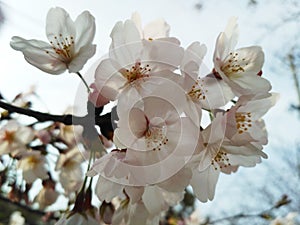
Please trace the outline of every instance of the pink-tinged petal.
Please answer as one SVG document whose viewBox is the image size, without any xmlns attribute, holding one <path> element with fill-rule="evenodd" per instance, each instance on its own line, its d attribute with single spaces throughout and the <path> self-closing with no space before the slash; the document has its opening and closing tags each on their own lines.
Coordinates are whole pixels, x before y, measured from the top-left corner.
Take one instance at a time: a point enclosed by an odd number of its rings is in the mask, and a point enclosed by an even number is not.
<svg viewBox="0 0 300 225">
<path fill-rule="evenodd" d="M 82 47 L 87 45 L 91 45 L 92 42 L 94 38 L 95 34 L 96 27 L 95 23 L 95 19 L 88 11 L 84 11 L 79 15 L 75 21 L 76 29 L 76 35 L 75 44 L 76 42 L 75 48 L 75 52 L 79 51 L 81 48 Z"/>
<path fill-rule="evenodd" d="M 189 184 L 192 174 L 191 170 L 187 168 L 183 168 L 177 173 L 176 174 L 165 181 L 162 182 L 158 184 L 157 185 L 165 190 L 169 192 L 180 192 L 184 191 L 185 187 L 187 187 Z"/>
<path fill-rule="evenodd" d="M 128 148 L 135 148 L 136 144 L 136 143 L 138 139 L 132 132 L 132 131 L 126 129 L 129 129 L 128 125 L 126 128 L 116 128 L 114 132 L 114 142 L 117 147 L 121 149 Z"/>
<path fill-rule="evenodd" d="M 254 137 L 259 141 L 255 143 L 262 145 L 267 145 L 268 143 L 268 134 L 265 123 L 263 119 L 258 119 L 260 120 L 255 121 L 255 126 L 259 128 L 261 133 L 259 134 L 262 135 L 258 138 Z"/>
<path fill-rule="evenodd" d="M 158 84 L 159 84 L 153 91 L 150 96 L 143 99 L 144 103 L 144 109 L 145 113 L 149 119 L 156 117 L 162 118 L 167 124 L 171 124 L 177 121 L 179 116 L 183 111 L 183 105 L 177 103 L 184 103 L 186 100 L 186 96 L 184 90 L 176 83 L 171 80 L 166 79 L 157 77 L 157 78 L 150 79 Z M 147 85 L 145 82 L 145 88 Z"/>
<path fill-rule="evenodd" d="M 114 213 L 112 219 L 112 224 L 115 225 L 122 225 L 123 223 L 123 219 L 125 222 L 126 223 L 128 219 L 128 214 L 127 216 L 128 207 L 130 206 L 126 205 L 123 207 L 118 207 L 118 208 Z"/>
<path fill-rule="evenodd" d="M 231 175 L 229 174 L 236 172 L 237 172 L 237 171 L 239 167 L 240 166 L 234 166 L 230 165 L 232 166 L 225 166 L 227 167 L 223 166 L 221 169 L 221 172 L 227 174 Z"/>
<path fill-rule="evenodd" d="M 142 25 L 140 14 L 138 12 L 134 12 L 131 17 L 131 19 L 135 24 L 140 34 L 140 38 L 143 39 L 154 39 L 161 38 L 169 36 L 169 34 L 170 26 L 162 19 L 156 19 L 156 20 L 151 22 L 146 25 L 145 26 L 143 30 Z"/>
<path fill-rule="evenodd" d="M 127 116 L 128 118 L 129 113 L 132 108 L 140 108 L 141 110 L 142 97 L 139 92 L 136 88 L 133 88 L 129 85 L 122 89 L 122 90 L 121 94 L 118 96 L 117 113 L 119 117 L 119 118 Z"/>
<path fill-rule="evenodd" d="M 249 139 L 248 137 L 248 141 L 250 138 L 254 141 L 252 142 L 256 142 L 265 143 L 267 139 L 267 134 L 264 127 L 263 129 L 255 124 L 255 121 L 249 129 L 248 129 L 247 133 L 243 132 L 242 135 L 241 133 L 239 139 L 246 139 L 247 141 L 247 137 L 246 134 L 248 133 L 250 137 Z M 238 140 L 234 137 L 237 136 L 239 135 L 237 134 L 234 136 L 233 135 L 233 140 L 235 141 Z"/>
<path fill-rule="evenodd" d="M 113 59 L 117 61 L 123 67 L 127 66 L 134 65 L 139 58 L 140 53 L 142 50 L 142 43 L 140 37 L 140 35 L 135 25 L 132 20 L 128 20 L 124 22 L 126 23 L 119 22 L 115 25 L 111 33 L 112 42 L 110 48 L 109 56 Z"/>
<path fill-rule="evenodd" d="M 235 129 L 231 131 L 234 131 L 235 133 L 231 136 L 227 136 L 227 133 L 230 133 L 228 132 L 227 131 L 226 135 L 231 141 L 233 145 L 240 146 L 245 145 L 251 142 L 257 142 L 258 140 L 259 139 L 255 139 L 252 135 L 252 131 L 253 129 L 249 132 L 238 133 L 238 131 L 239 130 Z M 229 127 L 228 130 L 231 130 Z M 226 128 L 227 130 L 227 127 Z"/>
<path fill-rule="evenodd" d="M 214 77 L 210 75 L 207 76 L 201 79 L 202 83 L 203 93 L 204 91 L 205 98 L 200 98 L 200 102 L 203 108 L 208 109 L 215 109 L 221 107 L 225 105 L 232 99 L 233 99 L 234 95 L 230 87 L 222 80 L 217 79 Z"/>
<path fill-rule="evenodd" d="M 202 131 L 202 132 L 204 143 L 210 144 L 219 143 L 223 141 L 225 137 L 226 119 L 226 117 L 221 114 L 223 113 L 217 113 L 211 124 L 206 128 Z"/>
<path fill-rule="evenodd" d="M 234 68 L 230 67 L 229 72 L 225 66 L 222 66 L 222 69 L 225 74 L 229 77 L 233 77 L 241 75 L 245 72 L 253 73 L 253 74 L 257 75 L 261 70 L 264 63 L 264 53 L 261 48 L 260 46 L 252 46 L 248 47 L 242 48 L 236 50 L 230 54 L 225 58 L 224 63 L 227 65 L 237 65 L 238 69 Z M 233 60 L 230 64 L 229 60 Z M 233 68 L 235 72 L 230 72 L 232 71 Z M 228 73 L 226 72 L 224 71 L 228 71 Z"/>
<path fill-rule="evenodd" d="M 237 76 L 231 79 L 232 82 L 228 85 L 232 87 L 232 91 L 238 95 L 238 96 L 243 95 L 249 95 L 253 94 L 266 93 L 270 91 L 271 89 L 271 85 L 269 81 L 259 76 L 249 73 L 245 72 L 242 76 Z"/>
<path fill-rule="evenodd" d="M 268 94 L 258 95 L 253 98 L 247 100 L 246 96 L 240 98 L 237 104 L 244 102 L 246 102 L 238 108 L 237 112 L 251 112 L 251 119 L 253 120 L 257 120 L 261 118 L 269 109 L 275 105 L 279 98 L 279 94 L 275 93 L 266 93 Z"/>
<path fill-rule="evenodd" d="M 155 215 L 159 214 L 161 211 L 166 209 L 169 207 L 166 203 L 159 188 L 155 186 L 147 186 L 142 197 L 142 199 L 144 203 L 146 208 L 149 212 L 150 214 Z"/>
<path fill-rule="evenodd" d="M 127 20 L 123 23 L 124 22 L 117 22 L 112 31 L 110 35 L 110 36 L 112 39 L 112 46 L 110 47 L 116 48 L 121 46 L 124 45 L 137 42 L 140 42 L 140 35 L 133 21 L 129 20 Z"/>
<path fill-rule="evenodd" d="M 228 43 L 228 39 L 223 31 L 222 33 L 220 33 L 218 37 L 216 42 L 214 54 L 213 59 L 213 61 L 215 65 L 216 68 L 221 67 L 223 61 L 227 56 L 233 49 L 229 49 Z"/>
<path fill-rule="evenodd" d="M 10 152 L 9 149 L 9 143 L 6 141 L 1 141 L 0 144 L 0 155 L 2 155 L 6 154 Z"/>
<path fill-rule="evenodd" d="M 129 197 L 131 204 L 134 204 L 141 200 L 141 198 L 144 192 L 144 187 L 130 186 L 126 186 L 124 189 L 126 193 Z"/>
<path fill-rule="evenodd" d="M 174 155 L 180 157 L 184 156 L 188 158 L 195 154 L 196 151 L 198 151 L 202 141 L 201 137 L 199 137 L 200 133 L 200 128 L 193 123 L 189 118 L 181 118 L 180 122 L 178 121 L 179 127 L 173 126 L 170 127 L 170 135 L 168 134 L 171 138 L 174 134 L 174 137 L 178 136 L 178 138 L 175 138 L 176 147 L 175 151 L 173 148 Z"/>
<path fill-rule="evenodd" d="M 89 101 L 93 103 L 95 106 L 96 107 L 101 107 L 109 103 L 109 99 L 108 99 L 102 95 L 100 91 L 97 88 L 95 84 L 96 83 L 92 83 L 90 86 L 93 90 L 89 95 L 88 97 Z M 104 138 L 106 139 L 105 136 Z M 107 139 L 106 141 L 108 141 Z"/>
<path fill-rule="evenodd" d="M 143 38 L 143 32 L 141 18 L 140 14 L 138 12 L 134 12 L 133 14 L 132 12 L 131 19 L 134 23 L 139 32 L 141 38 Z"/>
<path fill-rule="evenodd" d="M 47 15 L 46 22 L 46 34 L 48 38 L 49 42 L 50 41 L 56 42 L 55 35 L 58 39 L 63 38 L 70 38 L 71 35 L 74 39 L 75 37 L 76 32 L 74 23 L 67 12 L 62 8 L 58 7 L 54 8 L 51 8 L 48 13 Z"/>
<path fill-rule="evenodd" d="M 187 117 L 189 117 L 194 124 L 199 127 L 200 127 L 200 123 L 202 115 L 202 108 L 200 104 L 200 102 L 195 102 L 191 99 L 189 97 L 186 101 L 185 107 L 184 111 Z"/>
<path fill-rule="evenodd" d="M 179 119 L 179 115 L 175 108 L 174 107 L 167 98 L 163 98 L 163 95 L 162 98 L 156 97 L 149 97 L 144 99 L 144 110 L 147 117 L 151 122 L 152 117 L 153 118 L 160 118 L 162 123 L 163 122 L 168 125 L 172 124 L 178 120 Z"/>
<path fill-rule="evenodd" d="M 102 95 L 107 98 L 111 100 L 115 100 L 121 88 L 122 87 L 126 84 L 127 80 L 121 75 L 112 63 L 113 62 L 109 59 L 105 59 L 100 62 L 100 63 L 96 70 L 95 75 L 95 84 L 98 90 L 101 91 Z"/>
<path fill-rule="evenodd" d="M 151 223 L 153 222 L 147 223 L 147 220 L 149 220 L 149 213 L 145 207 L 141 200 L 140 202 L 139 202 L 132 206 L 129 207 L 133 208 L 130 210 L 129 217 L 130 217 L 128 223 L 125 224 L 136 225 L 140 225 L 155 224 L 159 224 L 157 223 Z"/>
<path fill-rule="evenodd" d="M 216 43 L 214 55 L 214 64 L 219 63 L 224 60 L 227 55 L 232 51 L 233 51 L 237 43 L 238 39 L 238 33 L 237 18 L 233 17 L 228 21 L 228 22 L 224 32 L 221 32 L 218 37 Z"/>
<path fill-rule="evenodd" d="M 234 77 L 240 75 L 238 74 L 243 74 L 243 72 L 248 72 L 254 74 L 252 75 L 257 75 L 261 70 L 264 63 L 264 54 L 261 47 L 259 46 L 249 46 L 251 47 L 246 47 L 238 49 L 231 53 L 233 54 L 228 56 L 225 60 L 225 63 L 229 60 L 234 56 L 234 60 L 236 60 L 234 63 L 238 65 L 243 69 L 236 72 L 232 73 L 232 75 L 225 74 L 230 77 L 232 76 Z"/>
<path fill-rule="evenodd" d="M 228 43 L 227 44 L 229 49 L 234 49 L 237 44 L 238 40 L 239 32 L 238 30 L 237 17 L 231 17 L 229 20 L 225 29 L 224 32 L 228 39 Z"/>
<path fill-rule="evenodd" d="M 234 155 L 252 156 L 254 155 L 264 157 L 262 158 L 267 158 L 267 155 L 263 152 L 262 152 L 260 148 L 258 148 L 253 145 L 249 143 L 244 145 L 245 146 L 238 146 L 230 145 L 230 143 L 226 144 L 224 144 L 222 148 L 228 153 Z M 231 163 L 232 162 L 229 162 L 233 165 L 235 165 Z"/>
<path fill-rule="evenodd" d="M 76 53 L 76 57 L 75 55 L 74 57 L 68 65 L 68 68 L 70 73 L 74 73 L 79 72 L 90 58 L 95 54 L 96 50 L 96 45 L 87 45 L 80 48 L 79 52 Z"/>
<path fill-rule="evenodd" d="M 178 204 L 179 202 L 183 200 L 184 196 L 184 191 L 176 192 L 171 192 L 164 190 L 162 190 L 162 193 L 164 198 L 166 202 L 169 206 L 174 206 Z"/>
<path fill-rule="evenodd" d="M 146 39 L 152 38 L 153 39 L 168 37 L 169 35 L 170 27 L 166 22 L 164 19 L 160 18 L 161 19 L 157 19 L 149 23 L 144 26 L 143 37 Z"/>
<path fill-rule="evenodd" d="M 123 186 L 119 184 L 109 181 L 111 180 L 106 179 L 100 175 L 97 182 L 95 189 L 95 193 L 99 199 L 99 200 L 109 202 L 111 202 L 114 197 L 118 196 L 122 196 L 122 194 Z"/>
<path fill-rule="evenodd" d="M 215 190 L 218 179 L 220 172 L 217 168 L 217 170 L 212 166 L 211 166 L 202 172 L 199 172 L 196 168 L 193 172 L 193 175 L 191 179 L 191 185 L 196 196 L 201 202 L 207 202 L 207 200 L 211 200 L 214 198 Z"/>
<path fill-rule="evenodd" d="M 156 62 L 150 66 L 153 72 L 166 69 L 167 70 L 175 70 L 180 64 L 182 60 L 184 54 L 184 50 L 181 46 L 180 48 L 180 43 L 177 39 L 173 38 L 162 38 L 160 39 L 156 39 L 151 41 L 147 40 L 143 40 L 144 50 L 143 60 L 151 62 Z"/>
<path fill-rule="evenodd" d="M 246 167 L 253 167 L 257 164 L 261 162 L 261 157 L 256 155 L 249 156 L 237 155 L 228 155 L 229 160 L 232 165 L 238 165 Z"/>
<path fill-rule="evenodd" d="M 18 137 L 17 137 L 20 142 L 24 144 L 28 144 L 29 142 L 33 140 L 34 136 L 35 136 L 33 130 L 31 128 L 27 127 L 20 127 L 20 128 L 17 133 Z"/>
<path fill-rule="evenodd" d="M 128 120 L 130 129 L 137 138 L 141 138 L 145 133 L 147 131 L 148 123 L 147 119 L 143 111 L 137 108 L 133 108 L 129 113 L 129 118 Z"/>
<path fill-rule="evenodd" d="M 45 42 L 36 40 L 27 40 L 20 37 L 18 37 L 14 36 L 10 44 L 13 49 L 20 51 L 24 54 L 25 60 L 29 63 L 43 71 L 55 75 L 63 73 L 67 68 L 66 64 L 65 63 L 61 61 L 61 57 L 55 53 L 55 52 L 49 44 Z"/>
<path fill-rule="evenodd" d="M 201 44 L 198 42 L 193 42 L 193 43 L 189 45 L 187 49 L 184 51 L 184 55 L 180 66 L 181 70 L 185 73 L 185 76 L 189 76 L 193 79 L 196 80 L 198 76 L 199 72 L 199 68 L 205 55 L 207 51 L 207 47 L 203 44 Z"/>
</svg>

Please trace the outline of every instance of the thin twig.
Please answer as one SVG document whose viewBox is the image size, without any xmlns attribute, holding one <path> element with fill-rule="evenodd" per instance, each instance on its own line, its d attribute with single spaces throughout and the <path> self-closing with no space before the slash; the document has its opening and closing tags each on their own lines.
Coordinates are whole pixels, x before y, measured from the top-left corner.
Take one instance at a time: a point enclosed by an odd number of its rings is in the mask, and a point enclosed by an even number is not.
<svg viewBox="0 0 300 225">
<path fill-rule="evenodd" d="M 289 54 L 288 55 L 288 59 L 290 68 L 293 76 L 295 88 L 297 93 L 298 101 L 298 107 L 300 107 L 300 86 L 298 78 L 297 70 L 295 62 L 295 58 L 293 54 L 291 53 Z"/>
<path fill-rule="evenodd" d="M 277 202 L 271 207 L 258 213 L 248 213 L 250 214 L 241 213 L 234 215 L 226 217 L 225 217 L 211 221 L 208 220 L 203 223 L 199 224 L 202 225 L 208 225 L 215 224 L 219 223 L 223 221 L 229 221 L 244 218 L 249 218 L 253 217 L 265 219 L 270 219 L 271 215 L 269 214 L 273 211 L 271 210 L 277 209 L 281 207 L 290 203 L 291 201 L 288 197 L 287 195 L 283 195 L 279 201 Z"/>
</svg>

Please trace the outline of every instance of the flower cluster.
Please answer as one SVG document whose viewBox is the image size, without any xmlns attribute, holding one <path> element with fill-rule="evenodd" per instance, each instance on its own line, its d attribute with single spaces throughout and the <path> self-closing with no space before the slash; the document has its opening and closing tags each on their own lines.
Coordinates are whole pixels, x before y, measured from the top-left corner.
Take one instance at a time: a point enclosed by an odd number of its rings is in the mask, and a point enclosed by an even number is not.
<svg viewBox="0 0 300 225">
<path fill-rule="evenodd" d="M 94 85 L 99 91 L 99 97 L 116 101 L 118 119 L 113 138 L 116 148 L 95 162 L 88 175 L 100 174 L 95 192 L 101 201 L 111 202 L 115 196 L 123 200 L 112 218 L 113 224 L 136 224 L 157 224 L 159 214 L 181 200 L 186 186 L 191 185 L 197 198 L 203 202 L 214 199 L 215 188 L 220 173 L 231 173 L 237 171 L 239 166 L 252 167 L 268 156 L 262 151 L 267 142 L 267 134 L 262 117 L 276 102 L 277 95 L 269 92 L 271 88 L 269 81 L 261 77 L 264 60 L 264 53 L 260 47 L 254 46 L 236 49 L 238 30 L 236 19 L 232 18 L 225 29 L 217 38 L 213 61 L 215 66 L 204 77 L 199 73 L 202 62 L 207 50 L 205 45 L 195 42 L 185 49 L 181 46 L 178 39 L 168 36 L 169 27 L 161 24 L 159 34 L 147 37 L 141 34 L 149 33 L 146 28 L 142 33 L 139 24 L 133 19 L 117 23 L 111 33 L 112 40 L 107 58 L 101 61 L 95 73 Z M 205 113 L 210 115 L 209 125 L 204 118 Z"/>
<path fill-rule="evenodd" d="M 95 154 L 99 151 L 93 144 L 87 151 L 93 164 L 88 167 L 87 177 L 99 176 L 94 192 L 102 202 L 102 219 L 113 224 L 158 224 L 161 213 L 182 200 L 186 189 L 190 184 L 196 197 L 203 202 L 213 199 L 219 175 L 223 173 L 229 174 L 237 171 L 240 166 L 252 167 L 268 156 L 263 151 L 263 146 L 267 144 L 267 134 L 262 116 L 276 103 L 277 94 L 270 92 L 271 88 L 269 81 L 262 77 L 264 54 L 260 46 L 236 48 L 238 37 L 238 28 L 236 18 L 230 20 L 224 32 L 220 33 L 217 39 L 213 56 L 213 65 L 205 75 L 201 71 L 205 71 L 203 61 L 208 48 L 197 41 L 184 48 L 177 38 L 169 36 L 170 26 L 163 20 L 159 19 L 142 28 L 139 14 L 133 14 L 132 18 L 122 22 L 117 22 L 110 35 L 112 40 L 107 57 L 101 60 L 95 72 L 95 80 L 89 87 L 93 89 L 88 98 L 98 109 L 110 102 L 114 102 L 117 118 L 111 121 L 113 135 L 102 134 L 115 143 L 112 151 L 104 150 L 101 146 L 101 154 Z M 95 54 L 95 47 L 92 43 L 95 31 L 94 18 L 87 12 L 83 12 L 74 23 L 62 8 L 53 8 L 48 12 L 46 32 L 51 45 L 35 40 L 28 40 L 18 37 L 13 37 L 11 45 L 14 49 L 22 51 L 27 61 L 42 70 L 51 74 L 59 74 L 67 70 L 80 75 L 79 71 L 90 57 Z M 29 133 L 25 136 L 15 134 L 24 132 L 20 127 L 13 130 L 3 130 L 1 137 L 3 141 L 0 150 L 3 154 L 8 152 L 21 157 L 19 167 L 23 169 L 24 179 L 30 183 L 33 176 L 43 179 L 49 175 L 42 170 L 43 154 L 36 152 L 22 154 L 21 150 L 33 137 Z M 81 163 L 74 148 L 69 148 L 57 161 L 56 168 L 61 171 L 59 177 L 67 194 L 79 189 L 82 181 L 74 178 L 81 173 L 76 165 Z M 73 211 L 60 220 L 58 224 L 71 224 L 77 217 L 89 224 L 97 223 L 93 207 L 90 202 L 92 177 L 88 185 L 86 177 L 76 199 Z M 53 197 L 53 183 L 45 182 L 43 192 L 38 195 L 37 199 L 49 192 Z M 44 130 L 40 134 L 42 142 L 50 143 Z M 94 126 L 89 133 L 85 126 L 83 136 L 94 133 Z M 75 143 L 65 134 L 64 140 L 68 143 Z M 31 163 L 40 170 L 33 174 Z M 50 203 L 40 200 L 40 204 L 43 208 Z M 108 147 L 107 141 L 102 135 L 101 142 Z M 114 213 L 111 203 L 118 206 Z"/>
</svg>

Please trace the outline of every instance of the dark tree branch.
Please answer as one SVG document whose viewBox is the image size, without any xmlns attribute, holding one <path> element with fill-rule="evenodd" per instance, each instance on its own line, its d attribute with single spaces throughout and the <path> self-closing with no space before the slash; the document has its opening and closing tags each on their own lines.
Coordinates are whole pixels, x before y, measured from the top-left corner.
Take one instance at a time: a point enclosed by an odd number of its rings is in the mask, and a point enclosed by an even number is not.
<svg viewBox="0 0 300 225">
<path fill-rule="evenodd" d="M 54 221 L 56 221 L 59 219 L 52 216 L 48 217 L 49 221 L 47 222 L 42 219 L 43 217 L 47 217 L 47 213 L 37 209 L 33 209 L 30 207 L 26 205 L 22 204 L 18 202 L 13 202 L 9 199 L 1 195 L 0 196 L 0 217 L 2 220 L 4 216 L 8 221 L 9 219 L 8 215 L 10 215 L 14 212 L 19 210 L 26 219 L 26 222 L 32 225 L 40 225 L 42 224 L 47 225 L 54 224 Z"/>
<path fill-rule="evenodd" d="M 95 117 L 91 117 L 90 115 L 82 116 L 82 117 L 69 114 L 63 115 L 53 115 L 48 113 L 44 113 L 37 111 L 16 106 L 12 105 L 1 100 L 0 101 L 0 107 L 6 110 L 10 113 L 16 113 L 32 117 L 36 119 L 40 122 L 44 122 L 49 121 L 58 122 L 62 123 L 66 125 L 84 125 L 88 123 L 91 123 L 92 119 L 95 125 L 99 125 L 101 127 L 102 125 L 110 123 L 110 118 L 109 113 L 102 116 L 95 115 Z"/>
</svg>

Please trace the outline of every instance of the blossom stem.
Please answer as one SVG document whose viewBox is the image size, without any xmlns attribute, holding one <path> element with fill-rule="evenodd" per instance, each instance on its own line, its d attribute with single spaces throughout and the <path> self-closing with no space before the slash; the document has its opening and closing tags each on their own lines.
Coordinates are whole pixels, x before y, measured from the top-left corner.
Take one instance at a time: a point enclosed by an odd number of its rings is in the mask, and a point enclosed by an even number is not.
<svg viewBox="0 0 300 225">
<path fill-rule="evenodd" d="M 91 92 L 89 86 L 83 77 L 80 72 L 76 72 L 76 73 L 82 81 L 86 87 L 87 88 L 87 92 L 90 93 Z"/>
</svg>

